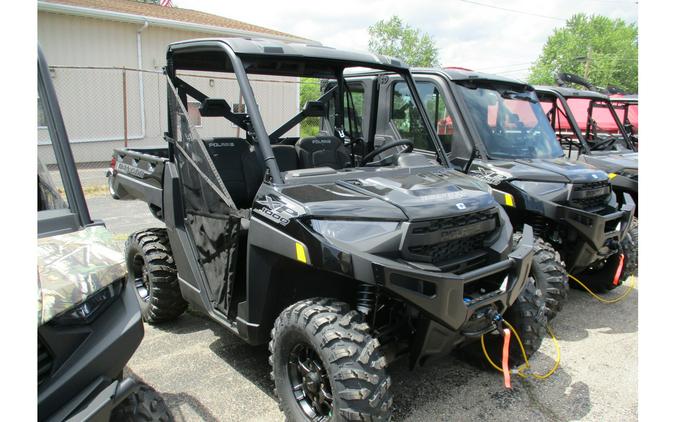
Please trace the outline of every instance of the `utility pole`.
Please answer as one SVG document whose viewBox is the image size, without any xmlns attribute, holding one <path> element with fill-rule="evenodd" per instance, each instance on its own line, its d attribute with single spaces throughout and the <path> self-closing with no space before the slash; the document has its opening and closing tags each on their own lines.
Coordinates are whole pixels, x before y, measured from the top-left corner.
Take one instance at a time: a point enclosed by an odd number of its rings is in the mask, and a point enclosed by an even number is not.
<svg viewBox="0 0 675 422">
<path fill-rule="evenodd" d="M 584 79 L 588 80 L 589 76 L 590 68 L 591 56 L 592 52 L 592 48 L 590 45 L 587 50 L 587 54 L 585 59 L 584 74 Z"/>
</svg>

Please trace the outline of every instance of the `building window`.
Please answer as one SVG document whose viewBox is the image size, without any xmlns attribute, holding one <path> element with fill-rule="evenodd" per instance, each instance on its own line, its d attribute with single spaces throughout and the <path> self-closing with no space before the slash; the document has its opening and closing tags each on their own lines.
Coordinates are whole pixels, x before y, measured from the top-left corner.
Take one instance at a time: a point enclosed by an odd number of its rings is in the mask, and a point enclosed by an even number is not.
<svg viewBox="0 0 675 422">
<path fill-rule="evenodd" d="M 232 109 L 233 113 L 246 113 L 246 107 L 244 103 L 236 103 L 232 105 Z"/>
<path fill-rule="evenodd" d="M 246 113 L 246 105 L 243 103 L 233 103 L 231 108 L 233 113 L 244 114 Z M 234 123 L 231 123 L 231 127 L 234 128 L 239 128 L 239 126 Z"/>
<path fill-rule="evenodd" d="M 201 115 L 199 110 L 200 102 L 196 101 L 188 101 L 188 105 L 187 110 L 190 123 L 191 124 L 196 127 L 202 127 L 201 119 Z"/>
</svg>

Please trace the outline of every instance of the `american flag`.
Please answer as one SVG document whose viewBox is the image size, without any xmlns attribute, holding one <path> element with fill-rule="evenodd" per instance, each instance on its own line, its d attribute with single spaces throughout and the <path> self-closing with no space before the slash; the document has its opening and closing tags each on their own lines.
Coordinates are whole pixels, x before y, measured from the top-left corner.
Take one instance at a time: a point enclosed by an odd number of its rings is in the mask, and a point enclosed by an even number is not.
<svg viewBox="0 0 675 422">
<path fill-rule="evenodd" d="M 160 5 L 166 7 L 173 7 L 172 1 L 170 0 L 160 0 Z"/>
</svg>

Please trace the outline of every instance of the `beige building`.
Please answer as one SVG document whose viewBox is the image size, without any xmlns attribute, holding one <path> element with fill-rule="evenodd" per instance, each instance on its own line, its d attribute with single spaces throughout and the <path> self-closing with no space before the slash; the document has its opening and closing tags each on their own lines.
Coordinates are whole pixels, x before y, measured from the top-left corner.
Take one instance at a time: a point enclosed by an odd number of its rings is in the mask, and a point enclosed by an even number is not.
<svg viewBox="0 0 675 422">
<path fill-rule="evenodd" d="M 198 11 L 166 7 L 127 0 L 38 0 L 38 40 L 47 58 L 76 159 L 80 163 L 109 161 L 113 148 L 124 146 L 125 141 L 129 147 L 161 144 L 166 126 L 166 80 L 162 74 L 167 44 L 179 40 L 209 37 L 261 37 L 315 43 L 286 33 Z M 267 127 L 270 132 L 298 111 L 299 81 L 289 78 L 267 82 L 261 77 L 254 77 L 252 83 Z M 235 107 L 242 102 L 238 87 L 233 79 L 211 74 L 195 76 L 193 71 L 186 79 L 209 96 L 225 99 Z M 196 104 L 190 104 L 189 111 L 202 136 L 243 136 L 238 129 L 224 120 L 200 119 Z M 38 111 L 38 151 L 42 162 L 53 163 L 48 135 Z"/>
</svg>

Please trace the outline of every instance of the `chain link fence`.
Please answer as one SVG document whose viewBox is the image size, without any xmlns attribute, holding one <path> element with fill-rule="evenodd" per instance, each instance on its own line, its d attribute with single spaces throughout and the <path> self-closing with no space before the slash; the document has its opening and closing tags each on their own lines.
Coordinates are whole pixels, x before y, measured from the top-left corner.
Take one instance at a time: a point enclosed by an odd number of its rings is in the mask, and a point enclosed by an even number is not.
<svg viewBox="0 0 675 422">
<path fill-rule="evenodd" d="M 115 148 L 164 145 L 163 135 L 167 125 L 166 82 L 165 75 L 160 71 L 110 67 L 51 66 L 50 71 L 70 140 L 74 157 L 85 191 L 103 190 L 106 184 L 105 173 Z M 289 77 L 270 77 L 251 75 L 250 80 L 268 132 L 273 131 L 297 113 L 306 101 L 318 99 L 320 89 L 320 80 Z M 186 72 L 178 76 L 212 98 L 223 98 L 231 105 L 233 112 L 246 112 L 236 79 L 232 76 L 199 72 Z M 202 118 L 199 113 L 199 103 L 189 99 L 188 112 L 191 120 L 203 138 L 232 136 L 246 137 L 242 130 L 224 119 Z M 38 158 L 48 167 L 53 168 L 55 160 L 44 118 L 38 103 Z M 319 118 L 308 118 L 289 132 L 287 136 L 305 136 L 315 134 L 319 129 Z"/>
</svg>

